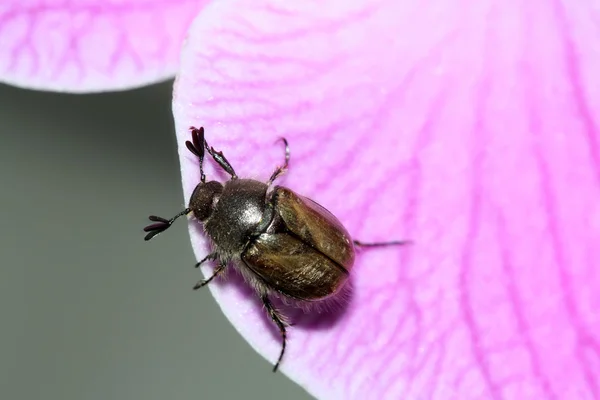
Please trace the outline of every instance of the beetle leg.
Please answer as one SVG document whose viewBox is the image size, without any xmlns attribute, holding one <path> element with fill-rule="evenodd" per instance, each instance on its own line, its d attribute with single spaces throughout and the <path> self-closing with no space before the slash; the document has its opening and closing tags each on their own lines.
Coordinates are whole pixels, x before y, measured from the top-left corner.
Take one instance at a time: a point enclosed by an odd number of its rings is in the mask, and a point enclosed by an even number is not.
<svg viewBox="0 0 600 400">
<path fill-rule="evenodd" d="M 289 163 L 290 157 L 290 151 L 288 143 L 286 139 L 282 137 L 283 138 L 279 138 L 284 142 L 285 148 L 285 158 L 284 165 L 282 166 L 278 166 L 269 179 L 267 183 L 269 187 L 275 180 L 276 179 L 287 171 Z"/>
<path fill-rule="evenodd" d="M 196 290 L 206 285 L 211 282 L 214 278 L 223 273 L 226 268 L 226 264 L 220 263 L 213 273 L 209 278 L 205 280 L 201 280 L 198 282 L 196 284 L 193 288 L 193 290 Z"/>
<path fill-rule="evenodd" d="M 176 219 L 191 212 L 191 208 L 187 208 L 168 220 L 158 216 L 153 215 L 149 216 L 149 220 L 157 223 L 146 226 L 143 230 L 149 233 L 145 236 L 144 240 L 148 241 L 159 234 L 163 232 L 171 226 Z"/>
<path fill-rule="evenodd" d="M 206 141 L 204 141 L 205 146 L 206 150 L 219 165 L 224 170 L 231 176 L 231 179 L 237 179 L 237 176 L 233 168 L 224 155 L 221 151 L 216 151 L 213 147 L 209 147 Z"/>
<path fill-rule="evenodd" d="M 280 313 L 273 305 L 267 295 L 263 295 L 261 298 L 264 305 L 270 317 L 279 329 L 281 334 L 282 340 L 282 346 L 280 354 L 276 363 L 273 368 L 273 372 L 276 372 L 283 358 L 285 352 L 287 335 L 286 330 L 286 323 L 284 317 Z"/>
<path fill-rule="evenodd" d="M 356 240 L 354 240 L 354 245 L 358 247 L 381 247 L 395 245 L 405 245 L 412 244 L 412 241 L 408 240 L 400 241 L 378 242 L 370 243 L 366 243 Z"/>
<path fill-rule="evenodd" d="M 200 261 L 195 264 L 195 268 L 197 268 L 206 261 L 210 260 L 214 260 L 218 257 L 218 253 L 214 252 L 209 254 Z"/>
</svg>

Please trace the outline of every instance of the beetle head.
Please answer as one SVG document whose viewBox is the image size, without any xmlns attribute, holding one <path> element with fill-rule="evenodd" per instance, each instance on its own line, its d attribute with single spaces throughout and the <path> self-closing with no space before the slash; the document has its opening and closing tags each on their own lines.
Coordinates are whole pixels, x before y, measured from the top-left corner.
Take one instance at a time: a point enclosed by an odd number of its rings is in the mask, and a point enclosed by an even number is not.
<svg viewBox="0 0 600 400">
<path fill-rule="evenodd" d="M 223 189 L 223 185 L 216 181 L 210 181 L 206 183 L 202 182 L 197 185 L 190 199 L 189 206 L 197 219 L 203 222 L 210 217 Z"/>
</svg>

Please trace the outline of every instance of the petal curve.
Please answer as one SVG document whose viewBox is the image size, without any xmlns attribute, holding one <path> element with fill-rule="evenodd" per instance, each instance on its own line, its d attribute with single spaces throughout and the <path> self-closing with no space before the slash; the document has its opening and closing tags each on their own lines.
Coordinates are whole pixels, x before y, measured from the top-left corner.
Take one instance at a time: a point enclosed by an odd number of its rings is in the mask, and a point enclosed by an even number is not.
<svg viewBox="0 0 600 400">
<path fill-rule="evenodd" d="M 158 82 L 173 77 L 179 64 L 181 46 L 190 23 L 208 0 L 182 0 L 170 1 L 148 0 L 127 0 L 112 2 L 93 0 L 67 2 L 54 0 L 50 1 L 31 0 L 27 1 L 11 0 L 0 5 L 0 82 L 33 89 L 72 92 L 90 92 L 127 89 Z"/>
<path fill-rule="evenodd" d="M 600 397 L 600 275 L 594 271 L 600 260 L 596 245 L 600 232 L 600 129 L 600 52 L 591 45 L 600 34 L 599 16 L 589 1 L 566 7 L 558 2 L 479 2 L 353 1 L 310 2 L 266 1 L 230 1 L 209 7 L 193 24 L 175 89 L 174 112 L 181 157 L 184 193 L 187 200 L 198 180 L 197 162 L 184 150 L 190 124 L 206 126 L 209 143 L 225 153 L 240 175 L 266 179 L 282 155 L 274 140 L 285 135 L 292 148 L 291 171 L 281 183 L 318 201 L 337 215 L 358 239 L 411 238 L 416 244 L 410 248 L 362 252 L 357 259 L 352 299 L 336 321 L 292 326 L 283 371 L 319 398 L 370 399 L 425 398 L 590 399 Z M 240 284 L 216 284 L 211 289 L 230 321 L 262 355 L 273 361 L 278 353 L 279 339 L 269 333 L 261 308 Z M 206 253 L 205 243 L 195 223 L 191 224 L 192 243 L 199 258 Z M 212 36 L 211 43 L 195 39 Z"/>
</svg>

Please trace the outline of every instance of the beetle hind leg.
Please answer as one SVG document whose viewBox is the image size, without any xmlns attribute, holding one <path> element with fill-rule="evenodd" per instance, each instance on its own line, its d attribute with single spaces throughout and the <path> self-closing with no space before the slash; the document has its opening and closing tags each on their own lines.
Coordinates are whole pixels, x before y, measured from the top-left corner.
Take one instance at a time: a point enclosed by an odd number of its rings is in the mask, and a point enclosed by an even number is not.
<svg viewBox="0 0 600 400">
<path fill-rule="evenodd" d="M 276 372 L 283 358 L 285 352 L 287 336 L 286 327 L 288 324 L 285 319 L 280 313 L 273 305 L 267 295 L 262 295 L 261 299 L 270 317 L 279 329 L 282 339 L 282 347 L 278 358 L 276 363 L 273 368 L 273 372 Z"/>
<path fill-rule="evenodd" d="M 289 164 L 290 156 L 290 152 L 289 145 L 286 139 L 282 137 L 282 138 L 279 139 L 282 140 L 285 146 L 285 158 L 284 165 L 282 166 L 278 166 L 273 173 L 269 179 L 267 183 L 269 187 L 276 179 L 287 171 Z"/>
<path fill-rule="evenodd" d="M 412 244 L 412 241 L 408 240 L 395 241 L 383 242 L 377 242 L 367 243 L 356 240 L 353 240 L 354 245 L 358 247 L 381 247 L 399 245 L 407 245 Z"/>
</svg>

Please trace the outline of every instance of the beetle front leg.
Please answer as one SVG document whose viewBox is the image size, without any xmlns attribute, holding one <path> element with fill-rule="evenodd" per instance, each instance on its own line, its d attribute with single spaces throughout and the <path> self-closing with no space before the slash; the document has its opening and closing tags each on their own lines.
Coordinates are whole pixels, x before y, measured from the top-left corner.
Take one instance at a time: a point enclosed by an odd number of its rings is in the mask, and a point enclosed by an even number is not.
<svg viewBox="0 0 600 400">
<path fill-rule="evenodd" d="M 219 165 L 224 170 L 231 176 L 231 179 L 237 179 L 237 176 L 233 168 L 229 162 L 221 151 L 216 151 L 213 147 L 209 147 L 205 140 L 205 147 L 207 151 L 212 157 Z"/>
<path fill-rule="evenodd" d="M 197 290 L 202 287 L 207 285 L 209 283 L 216 277 L 222 273 L 223 273 L 226 268 L 227 264 L 225 263 L 219 263 L 219 264 L 212 274 L 209 278 L 205 280 L 201 280 L 198 282 L 196 284 L 193 288 L 193 290 Z M 201 262 L 207 259 L 208 257 L 208 256 L 203 260 Z"/>
<path fill-rule="evenodd" d="M 273 368 L 273 372 L 276 372 L 283 358 L 285 352 L 287 335 L 285 318 L 281 315 L 279 311 L 274 307 L 269 298 L 268 295 L 262 295 L 261 299 L 270 317 L 277 326 L 279 328 L 282 339 L 282 346 L 280 354 L 276 363 Z"/>
</svg>

